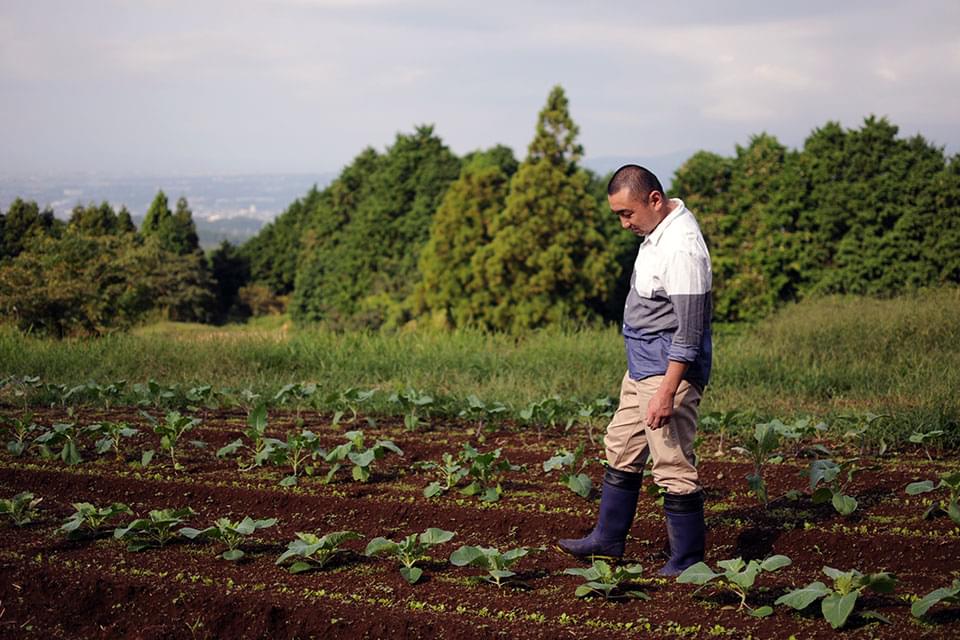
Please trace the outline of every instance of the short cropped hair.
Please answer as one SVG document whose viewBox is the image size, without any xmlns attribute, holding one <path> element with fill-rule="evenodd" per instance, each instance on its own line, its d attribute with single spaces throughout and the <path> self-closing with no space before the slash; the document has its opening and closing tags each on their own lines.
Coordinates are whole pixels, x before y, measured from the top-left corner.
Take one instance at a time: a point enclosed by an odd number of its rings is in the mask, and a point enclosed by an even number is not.
<svg viewBox="0 0 960 640">
<path fill-rule="evenodd" d="M 626 188 L 634 198 L 638 198 L 646 204 L 649 200 L 649 196 L 652 191 L 658 191 L 663 194 L 663 188 L 657 177 L 649 170 L 641 166 L 633 164 L 629 164 L 621 167 L 615 172 L 608 183 L 607 192 L 611 196 Z"/>
</svg>

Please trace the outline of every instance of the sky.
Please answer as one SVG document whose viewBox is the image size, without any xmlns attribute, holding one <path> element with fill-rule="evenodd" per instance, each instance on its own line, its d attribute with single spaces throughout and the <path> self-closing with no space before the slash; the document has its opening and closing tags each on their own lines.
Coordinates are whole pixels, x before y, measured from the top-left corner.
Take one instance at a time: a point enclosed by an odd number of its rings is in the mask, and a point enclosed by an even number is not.
<svg viewBox="0 0 960 640">
<path fill-rule="evenodd" d="M 632 2 L 491 0 L 482 3 L 447 0 L 1 0 L 0 17 L 0 174 L 27 175 L 70 172 L 185 175 L 326 172 L 339 170 L 368 145 L 383 150 L 400 133 L 427 122 L 457 154 L 503 142 L 523 156 L 550 88 L 558 83 L 566 90 L 587 158 L 669 156 L 707 149 L 730 156 L 753 135 L 764 131 L 797 148 L 812 130 L 831 120 L 856 129 L 869 113 L 887 117 L 905 136 L 919 133 L 952 154 L 960 150 L 960 1 L 753 2 L 745 1 Z"/>
</svg>

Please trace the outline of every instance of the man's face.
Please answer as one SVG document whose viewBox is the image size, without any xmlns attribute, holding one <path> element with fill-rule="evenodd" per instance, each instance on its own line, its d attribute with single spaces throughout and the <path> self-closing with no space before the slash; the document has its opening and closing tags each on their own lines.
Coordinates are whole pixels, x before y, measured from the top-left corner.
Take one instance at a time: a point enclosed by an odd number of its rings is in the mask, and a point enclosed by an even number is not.
<svg viewBox="0 0 960 640">
<path fill-rule="evenodd" d="M 629 230 L 639 236 L 649 235 L 664 217 L 663 210 L 665 202 L 662 194 L 658 191 L 652 191 L 646 203 L 641 199 L 634 196 L 629 189 L 625 188 L 612 195 L 608 195 L 608 202 L 611 210 L 619 216 L 622 227 Z"/>
</svg>

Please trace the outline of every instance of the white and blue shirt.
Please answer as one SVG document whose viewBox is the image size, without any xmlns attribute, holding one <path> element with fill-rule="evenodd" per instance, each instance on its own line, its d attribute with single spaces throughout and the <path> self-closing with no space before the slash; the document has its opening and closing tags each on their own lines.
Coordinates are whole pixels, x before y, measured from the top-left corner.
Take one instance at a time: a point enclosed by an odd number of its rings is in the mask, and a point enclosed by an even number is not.
<svg viewBox="0 0 960 640">
<path fill-rule="evenodd" d="M 665 374 L 670 360 L 689 363 L 683 378 L 703 389 L 709 380 L 712 355 L 711 325 L 712 307 L 712 274 L 710 256 L 698 224 L 694 216 L 679 199 L 671 199 L 673 209 L 642 242 L 635 262 L 624 310 L 623 330 L 629 375 L 634 380 Z"/>
</svg>

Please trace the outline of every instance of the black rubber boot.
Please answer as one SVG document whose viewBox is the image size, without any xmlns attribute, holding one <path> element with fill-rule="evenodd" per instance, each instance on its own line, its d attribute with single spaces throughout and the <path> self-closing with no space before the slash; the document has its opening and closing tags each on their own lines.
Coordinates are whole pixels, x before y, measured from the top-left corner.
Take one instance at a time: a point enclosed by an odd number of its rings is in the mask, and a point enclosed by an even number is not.
<svg viewBox="0 0 960 640">
<path fill-rule="evenodd" d="M 626 537 L 634 518 L 642 477 L 642 473 L 632 473 L 608 468 L 604 476 L 597 524 L 589 535 L 580 539 L 560 539 L 557 546 L 568 553 L 581 558 L 596 556 L 623 558 Z"/>
<path fill-rule="evenodd" d="M 670 550 L 670 559 L 658 573 L 663 576 L 676 576 L 692 565 L 704 560 L 705 542 L 705 527 L 702 490 L 693 493 L 681 495 L 667 493 L 664 498 L 664 506 Z"/>
</svg>

